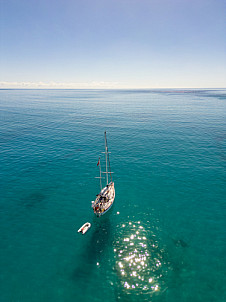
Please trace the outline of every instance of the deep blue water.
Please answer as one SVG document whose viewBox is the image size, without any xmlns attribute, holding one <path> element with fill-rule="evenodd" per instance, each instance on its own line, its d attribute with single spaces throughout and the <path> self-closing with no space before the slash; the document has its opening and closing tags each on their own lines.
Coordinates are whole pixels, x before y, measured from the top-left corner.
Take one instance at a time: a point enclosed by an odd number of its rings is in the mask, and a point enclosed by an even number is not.
<svg viewBox="0 0 226 302">
<path fill-rule="evenodd" d="M 226 143 L 226 89 L 211 90 L 204 90 L 66 90 L 0 90 L 0 173 L 1 181 L 0 218 L 1 241 L 0 262 L 0 300 L 4 302 L 63 301 L 166 301 L 221 302 L 226 300 L 226 218 L 225 193 Z M 106 129 L 116 192 L 115 204 L 107 214 L 100 218 L 94 217 L 90 204 L 99 190 L 97 160 L 104 148 L 104 133 Z M 87 221 L 93 225 L 84 237 L 76 230 Z"/>
</svg>

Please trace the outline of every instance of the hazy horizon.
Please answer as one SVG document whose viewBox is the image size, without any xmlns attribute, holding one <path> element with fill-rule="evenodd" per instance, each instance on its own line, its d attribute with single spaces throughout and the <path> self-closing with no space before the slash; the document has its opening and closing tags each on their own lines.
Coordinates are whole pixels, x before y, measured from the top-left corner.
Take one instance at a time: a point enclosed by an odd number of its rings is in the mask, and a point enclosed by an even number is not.
<svg viewBox="0 0 226 302">
<path fill-rule="evenodd" d="M 156 90 L 176 90 L 180 91 L 187 90 L 217 90 L 226 89 L 226 87 L 110 87 L 106 88 L 106 87 L 79 87 L 72 88 L 58 87 L 40 87 L 36 86 L 38 87 L 0 87 L 0 90 L 135 90 L 151 90 L 149 91 Z"/>
<path fill-rule="evenodd" d="M 53 87 L 48 87 L 50 88 L 44 87 L 46 88 L 40 87 L 0 87 L 0 90 L 135 90 L 133 91 L 140 90 L 148 90 L 152 91 L 156 90 L 178 90 L 178 92 L 182 92 L 186 90 L 217 90 L 226 89 L 225 87 L 124 87 L 120 88 L 114 87 L 115 88 L 95 87 L 90 87 L 84 88 L 86 87 L 80 88 L 73 88 Z"/>
</svg>

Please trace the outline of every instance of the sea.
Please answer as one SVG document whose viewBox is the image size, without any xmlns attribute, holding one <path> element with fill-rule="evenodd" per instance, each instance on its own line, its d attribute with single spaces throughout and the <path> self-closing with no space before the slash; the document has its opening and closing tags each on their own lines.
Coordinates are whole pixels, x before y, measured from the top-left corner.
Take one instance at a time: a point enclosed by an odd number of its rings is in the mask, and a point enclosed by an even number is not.
<svg viewBox="0 0 226 302">
<path fill-rule="evenodd" d="M 226 89 L 87 90 L 0 90 L 0 179 L 0 302 L 97 302 L 102 301 L 195 302 L 226 302 L 226 187 L 225 183 L 226 167 Z M 116 195 L 113 208 L 100 218 L 93 214 L 91 203 L 100 191 L 98 161 L 100 155 L 102 167 L 104 167 L 104 134 L 106 130 Z M 91 228 L 83 235 L 77 231 L 86 222 L 91 222 Z"/>
</svg>

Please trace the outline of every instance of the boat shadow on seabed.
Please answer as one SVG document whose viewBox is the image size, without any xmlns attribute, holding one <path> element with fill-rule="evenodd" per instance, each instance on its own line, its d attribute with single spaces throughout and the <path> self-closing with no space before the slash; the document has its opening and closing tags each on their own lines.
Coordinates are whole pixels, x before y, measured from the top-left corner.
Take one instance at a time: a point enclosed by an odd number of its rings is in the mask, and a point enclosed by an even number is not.
<svg viewBox="0 0 226 302">
<path fill-rule="evenodd" d="M 89 237 L 84 246 L 80 254 L 79 254 L 77 262 L 80 264 L 74 269 L 72 277 L 73 279 L 77 280 L 80 278 L 87 278 L 87 271 L 89 274 L 98 265 L 102 263 L 106 256 L 105 254 L 106 248 L 110 245 L 112 240 L 111 237 L 111 222 L 107 213 L 106 216 L 98 218 L 94 216 L 91 229 L 86 233 L 90 232 L 91 233 Z"/>
</svg>

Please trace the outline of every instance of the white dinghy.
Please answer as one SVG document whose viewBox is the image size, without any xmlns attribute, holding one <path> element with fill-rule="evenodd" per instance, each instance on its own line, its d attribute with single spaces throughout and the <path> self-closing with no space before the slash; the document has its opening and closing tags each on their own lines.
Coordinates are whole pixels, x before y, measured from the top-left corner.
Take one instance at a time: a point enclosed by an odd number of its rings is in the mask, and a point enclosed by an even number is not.
<svg viewBox="0 0 226 302">
<path fill-rule="evenodd" d="M 91 226 L 92 225 L 88 222 L 87 222 L 77 231 L 79 232 L 83 234 L 84 234 L 88 231 Z"/>
</svg>

